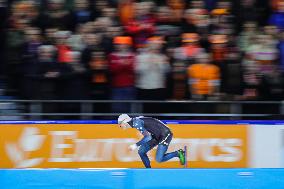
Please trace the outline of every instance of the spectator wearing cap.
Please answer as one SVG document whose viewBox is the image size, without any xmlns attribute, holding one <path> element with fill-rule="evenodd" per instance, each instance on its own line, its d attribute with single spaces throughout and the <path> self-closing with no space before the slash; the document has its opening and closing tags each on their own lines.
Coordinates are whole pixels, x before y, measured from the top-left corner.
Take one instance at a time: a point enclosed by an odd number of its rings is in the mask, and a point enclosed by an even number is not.
<svg viewBox="0 0 284 189">
<path fill-rule="evenodd" d="M 210 56 L 206 53 L 200 53 L 196 58 L 196 63 L 188 67 L 188 80 L 189 88 L 192 99 L 199 100 L 207 100 L 211 98 L 209 97 L 216 97 L 217 94 L 218 96 L 220 84 L 220 68 L 215 65 L 210 63 Z"/>
<path fill-rule="evenodd" d="M 180 100 L 185 98 L 188 97 L 187 82 L 187 69 L 188 65 L 193 63 L 195 57 L 199 54 L 203 52 L 204 52 L 204 50 L 199 44 L 199 35 L 196 33 L 184 33 L 182 36 L 182 46 L 175 49 L 174 52 L 174 59 L 172 67 L 172 74 L 171 72 L 173 83 L 173 98 L 176 99 Z"/>
<path fill-rule="evenodd" d="M 217 2 L 216 7 L 216 8 L 211 11 L 211 25 L 212 29 L 211 31 L 215 34 L 227 34 L 228 27 L 231 28 L 235 29 L 235 16 L 232 11 L 232 2 L 230 1 L 225 0 L 221 0 Z"/>
<path fill-rule="evenodd" d="M 195 56 L 204 51 L 204 49 L 200 46 L 199 39 L 200 41 L 200 36 L 196 33 L 185 33 L 183 34 L 182 35 L 182 45 L 181 47 L 176 49 L 175 56 L 176 59 L 190 61 L 195 58 Z"/>
<path fill-rule="evenodd" d="M 109 56 L 109 63 L 111 78 L 111 85 L 112 89 L 111 100 L 134 100 L 136 97 L 134 83 L 135 85 L 135 73 L 134 69 L 135 59 L 135 54 L 130 50 L 133 45 L 132 38 L 128 36 L 116 36 L 113 41 L 115 49 Z M 129 111 L 128 104 L 123 104 L 116 103 L 112 105 L 113 112 L 120 112 L 124 111 L 125 112 Z"/>
<path fill-rule="evenodd" d="M 148 38 L 147 46 L 143 52 L 137 56 L 135 69 L 136 73 L 136 86 L 138 90 L 138 99 L 145 100 L 164 100 L 166 97 L 165 91 L 166 87 L 166 78 L 167 74 L 170 70 L 170 67 L 168 59 L 165 55 L 161 53 L 161 49 L 164 42 L 162 38 L 156 36 L 154 37 Z"/>
</svg>

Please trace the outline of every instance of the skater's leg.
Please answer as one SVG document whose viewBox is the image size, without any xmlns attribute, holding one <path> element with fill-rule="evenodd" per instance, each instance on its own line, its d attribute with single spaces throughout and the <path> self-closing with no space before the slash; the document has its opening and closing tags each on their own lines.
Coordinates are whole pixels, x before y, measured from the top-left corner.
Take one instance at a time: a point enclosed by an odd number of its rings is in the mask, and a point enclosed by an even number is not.
<svg viewBox="0 0 284 189">
<path fill-rule="evenodd" d="M 158 144 L 158 147 L 156 155 L 156 161 L 159 162 L 164 162 L 169 160 L 175 157 L 179 157 L 178 152 L 178 151 L 173 152 L 169 153 L 166 153 L 166 152 L 168 148 L 168 147 L 169 146 L 165 145 L 160 144 L 159 146 Z"/>
</svg>

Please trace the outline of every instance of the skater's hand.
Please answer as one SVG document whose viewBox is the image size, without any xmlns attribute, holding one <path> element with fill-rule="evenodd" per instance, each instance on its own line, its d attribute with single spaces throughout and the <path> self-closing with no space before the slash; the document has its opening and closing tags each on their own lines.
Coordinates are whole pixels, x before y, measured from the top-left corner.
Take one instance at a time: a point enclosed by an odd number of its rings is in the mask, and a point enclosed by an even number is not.
<svg viewBox="0 0 284 189">
<path fill-rule="evenodd" d="M 133 151 L 139 147 L 135 144 L 133 144 L 129 146 L 128 149 L 132 151 Z"/>
</svg>

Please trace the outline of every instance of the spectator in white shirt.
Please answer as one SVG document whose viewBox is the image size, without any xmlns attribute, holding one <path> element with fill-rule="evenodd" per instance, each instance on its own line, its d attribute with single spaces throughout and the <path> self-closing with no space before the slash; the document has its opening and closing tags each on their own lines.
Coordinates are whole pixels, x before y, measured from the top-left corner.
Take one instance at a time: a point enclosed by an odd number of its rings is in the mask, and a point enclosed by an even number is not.
<svg viewBox="0 0 284 189">
<path fill-rule="evenodd" d="M 137 77 L 136 82 L 136 86 L 138 90 L 138 98 L 141 100 L 162 100 L 166 98 L 165 92 L 166 84 L 167 73 L 169 72 L 170 67 L 168 58 L 163 54 L 161 53 L 161 49 L 163 45 L 163 41 L 161 37 L 152 37 L 148 39 L 147 46 L 143 52 L 137 56 L 136 66 L 135 69 Z"/>
</svg>

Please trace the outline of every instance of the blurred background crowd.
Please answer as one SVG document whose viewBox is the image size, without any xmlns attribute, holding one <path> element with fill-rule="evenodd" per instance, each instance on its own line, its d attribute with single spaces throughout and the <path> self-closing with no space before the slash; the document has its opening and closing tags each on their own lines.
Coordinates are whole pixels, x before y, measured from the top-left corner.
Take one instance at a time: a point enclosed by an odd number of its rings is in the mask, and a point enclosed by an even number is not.
<svg viewBox="0 0 284 189">
<path fill-rule="evenodd" d="M 20 99 L 54 99 L 73 100 L 90 99 L 97 100 L 101 99 L 120 100 L 184 100 L 188 99 L 199 100 L 283 100 L 284 88 L 284 0 L 135 0 L 21 0 L 6 1 L 0 0 L 0 56 L 1 94 L 13 95 Z"/>
</svg>

